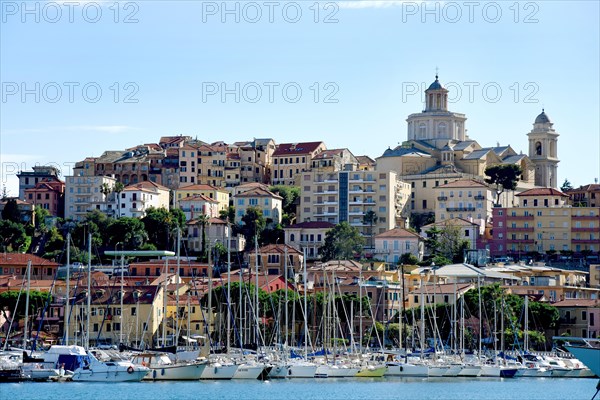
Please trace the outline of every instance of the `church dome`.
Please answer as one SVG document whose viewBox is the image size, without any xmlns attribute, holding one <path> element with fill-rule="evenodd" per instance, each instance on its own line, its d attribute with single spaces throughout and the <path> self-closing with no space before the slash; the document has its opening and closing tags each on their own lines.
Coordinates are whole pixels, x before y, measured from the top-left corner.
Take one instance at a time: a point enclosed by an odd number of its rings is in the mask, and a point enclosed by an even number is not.
<svg viewBox="0 0 600 400">
<path fill-rule="evenodd" d="M 436 78 L 434 82 L 429 86 L 427 90 L 436 90 L 443 89 L 443 87 L 441 84 L 438 79 L 438 77 L 436 74 Z"/>
<path fill-rule="evenodd" d="M 547 115 L 545 113 L 543 108 L 541 115 L 540 113 L 536 118 L 534 123 L 537 124 L 551 123 Z"/>
</svg>

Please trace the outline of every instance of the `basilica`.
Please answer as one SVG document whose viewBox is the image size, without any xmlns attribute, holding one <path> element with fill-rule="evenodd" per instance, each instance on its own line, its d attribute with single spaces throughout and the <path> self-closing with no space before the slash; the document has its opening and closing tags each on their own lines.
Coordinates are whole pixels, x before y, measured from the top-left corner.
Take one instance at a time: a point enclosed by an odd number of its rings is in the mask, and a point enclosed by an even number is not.
<svg viewBox="0 0 600 400">
<path fill-rule="evenodd" d="M 407 140 L 395 148 L 388 148 L 377 160 L 377 169 L 384 171 L 396 171 L 402 180 L 411 184 L 413 190 L 410 208 L 413 213 L 434 212 L 439 187 L 458 180 L 483 183 L 486 167 L 502 164 L 516 164 L 522 169 L 523 175 L 515 193 L 505 193 L 501 201 L 506 207 L 514 202 L 514 194 L 536 187 L 557 187 L 557 141 L 558 135 L 544 109 L 535 119 L 532 130 L 528 133 L 529 145 L 528 155 L 516 151 L 509 145 L 488 147 L 484 147 L 466 134 L 466 115 L 448 110 L 448 90 L 443 87 L 436 74 L 435 80 L 425 92 L 425 108 L 422 112 L 410 114 L 407 119 Z"/>
</svg>

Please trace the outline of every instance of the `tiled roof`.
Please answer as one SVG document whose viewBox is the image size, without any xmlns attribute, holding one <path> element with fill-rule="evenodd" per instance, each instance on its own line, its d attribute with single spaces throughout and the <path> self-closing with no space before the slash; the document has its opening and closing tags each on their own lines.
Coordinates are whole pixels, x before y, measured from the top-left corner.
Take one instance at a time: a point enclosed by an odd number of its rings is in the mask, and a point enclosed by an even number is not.
<svg viewBox="0 0 600 400">
<path fill-rule="evenodd" d="M 41 266 L 39 265 L 48 266 L 58 266 L 59 264 L 31 254 L 15 253 L 0 253 L 0 265 L 21 265 L 26 266 L 30 260 L 34 266 Z"/>
<path fill-rule="evenodd" d="M 474 179 L 459 179 L 454 181 L 453 181 L 443 185 L 440 185 L 439 188 L 454 188 L 475 187 L 488 187 L 483 183 Z"/>
<path fill-rule="evenodd" d="M 600 301 L 597 299 L 565 299 L 551 304 L 556 307 L 596 307 L 600 305 Z"/>
<path fill-rule="evenodd" d="M 279 145 L 273 154 L 274 157 L 278 156 L 282 156 L 304 154 L 310 154 L 319 148 L 324 143 L 320 141 L 318 142 L 289 143 L 281 144 Z"/>
<path fill-rule="evenodd" d="M 257 187 L 258 188 L 251 189 L 238 194 L 235 196 L 236 198 L 245 197 L 267 197 L 279 199 L 283 199 L 282 197 L 268 190 L 267 190 Z"/>
<path fill-rule="evenodd" d="M 288 226 L 286 229 L 290 229 L 294 228 L 299 229 L 329 229 L 334 228 L 335 224 L 329 222 L 323 221 L 305 221 Z"/>
<path fill-rule="evenodd" d="M 345 150 L 346 151 L 350 151 L 346 148 L 341 148 L 343 149 L 330 149 L 322 151 L 321 153 L 317 155 L 314 159 L 320 159 L 329 158 L 335 156 L 341 156 Z"/>
<path fill-rule="evenodd" d="M 431 157 L 430 154 L 415 148 L 407 148 L 399 146 L 394 149 L 389 148 L 385 151 L 381 157 L 389 157 L 408 156 L 406 155 L 421 157 Z"/>
<path fill-rule="evenodd" d="M 302 255 L 303 253 L 291 246 L 286 244 L 269 244 L 262 247 L 258 250 L 260 254 L 277 253 L 282 254 L 286 251 L 283 249 L 287 248 L 287 253 L 290 254 L 298 254 Z"/>
<path fill-rule="evenodd" d="M 535 189 L 530 189 L 520 193 L 515 196 L 554 196 L 569 197 L 566 194 L 556 189 L 552 188 L 533 188 Z"/>
<path fill-rule="evenodd" d="M 133 184 L 130 184 L 123 189 L 128 191 L 137 190 L 142 190 L 149 191 L 155 193 L 157 189 L 158 190 L 168 191 L 170 190 L 166 187 L 161 185 L 150 181 L 144 181 Z"/>
<path fill-rule="evenodd" d="M 416 238 L 420 240 L 421 236 L 415 233 L 403 228 L 396 228 L 379 234 L 374 237 L 377 238 Z"/>
<path fill-rule="evenodd" d="M 194 201 L 204 201 L 213 203 L 217 203 L 219 202 L 214 199 L 212 199 L 207 196 L 200 194 L 193 194 L 195 195 L 187 196 L 178 200 L 179 202 Z"/>
<path fill-rule="evenodd" d="M 456 217 L 456 218 L 449 219 L 442 221 L 436 222 L 423 226 L 422 229 L 435 226 L 438 227 L 448 225 L 469 226 L 479 226 L 478 224 L 470 221 L 463 218 Z"/>
<path fill-rule="evenodd" d="M 225 189 L 220 188 L 207 184 L 192 184 L 190 185 L 184 186 L 179 188 L 178 190 L 180 191 L 201 190 L 211 190 L 225 191 Z"/>
</svg>

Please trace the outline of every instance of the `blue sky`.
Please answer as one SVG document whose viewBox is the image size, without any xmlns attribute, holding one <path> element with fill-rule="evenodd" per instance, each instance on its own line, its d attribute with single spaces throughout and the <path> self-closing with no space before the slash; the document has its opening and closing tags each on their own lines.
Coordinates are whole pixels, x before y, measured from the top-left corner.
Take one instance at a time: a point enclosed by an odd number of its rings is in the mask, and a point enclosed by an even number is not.
<svg viewBox="0 0 600 400">
<path fill-rule="evenodd" d="M 467 114 L 468 135 L 484 146 L 510 144 L 516 151 L 528 152 L 527 135 L 543 106 L 559 134 L 559 183 L 568 178 L 575 186 L 590 183 L 600 176 L 599 92 L 599 5 L 598 1 L 488 2 L 396 2 L 392 1 L 302 2 L 201 2 L 197 1 L 67 2 L 26 2 L 0 1 L 0 76 L 1 80 L 0 119 L 2 182 L 13 196 L 19 186 L 13 171 L 47 163 L 60 165 L 66 175 L 74 162 L 109 151 L 157 141 L 161 135 L 184 134 L 209 142 L 250 140 L 254 137 L 273 137 L 278 143 L 323 140 L 329 148 L 347 147 L 356 155 L 380 156 L 384 150 L 406 140 L 406 116 L 423 108 L 422 90 L 433 81 L 437 66 L 441 81 L 450 91 L 450 110 Z"/>
</svg>

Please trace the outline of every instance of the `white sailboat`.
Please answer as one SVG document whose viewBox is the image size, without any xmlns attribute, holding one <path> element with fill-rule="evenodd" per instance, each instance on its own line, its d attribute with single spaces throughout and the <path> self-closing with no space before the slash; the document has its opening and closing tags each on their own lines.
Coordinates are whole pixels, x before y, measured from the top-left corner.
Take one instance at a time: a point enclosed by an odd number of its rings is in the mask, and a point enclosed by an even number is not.
<svg viewBox="0 0 600 400">
<path fill-rule="evenodd" d="M 164 353 L 141 353 L 135 355 L 132 360 L 133 363 L 148 367 L 150 370 L 143 380 L 196 380 L 200 379 L 203 372 L 207 365 L 207 362 L 194 362 L 176 363 L 172 362 L 168 355 Z"/>
</svg>

